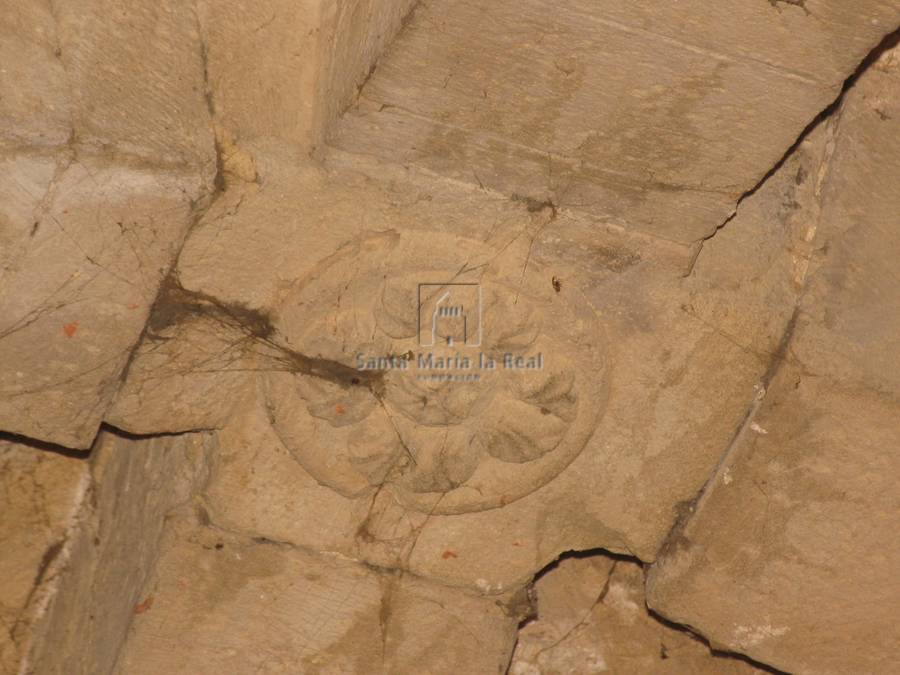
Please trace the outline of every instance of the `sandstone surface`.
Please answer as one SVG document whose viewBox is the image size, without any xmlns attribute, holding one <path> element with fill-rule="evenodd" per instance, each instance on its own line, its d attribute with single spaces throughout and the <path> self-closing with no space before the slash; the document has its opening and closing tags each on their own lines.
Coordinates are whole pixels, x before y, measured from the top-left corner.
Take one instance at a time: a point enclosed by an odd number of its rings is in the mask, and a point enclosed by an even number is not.
<svg viewBox="0 0 900 675">
<path fill-rule="evenodd" d="M 896 671 L 899 550 L 896 544 L 900 371 L 900 192 L 900 4 L 895 0 L 773 0 L 659 3 L 434 0 L 82 1 L 0 0 L 0 670 L 18 675 L 176 673 L 885 673 Z"/>
<path fill-rule="evenodd" d="M 899 638 L 893 621 L 900 590 L 896 578 L 896 492 L 898 431 L 897 382 L 898 288 L 897 184 L 900 173 L 897 119 L 900 67 L 896 48 L 881 55 L 852 88 L 828 125 L 827 162 L 817 180 L 818 211 L 810 213 L 810 238 L 814 251 L 796 320 L 773 367 L 776 372 L 763 399 L 697 505 L 697 511 L 673 540 L 650 574 L 648 598 L 651 606 L 675 621 L 693 626 L 717 645 L 739 651 L 792 673 L 892 672 Z"/>
</svg>

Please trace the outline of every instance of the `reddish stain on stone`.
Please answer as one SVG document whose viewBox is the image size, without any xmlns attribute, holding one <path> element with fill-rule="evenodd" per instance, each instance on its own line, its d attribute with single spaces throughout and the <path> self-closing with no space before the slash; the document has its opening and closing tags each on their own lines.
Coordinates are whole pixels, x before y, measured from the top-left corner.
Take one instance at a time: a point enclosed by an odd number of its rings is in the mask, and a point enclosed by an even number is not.
<svg viewBox="0 0 900 675">
<path fill-rule="evenodd" d="M 70 338 L 74 336 L 78 329 L 79 325 L 79 321 L 74 321 L 63 325 L 62 330 L 65 335 Z"/>
<path fill-rule="evenodd" d="M 132 303 L 132 304 L 127 305 L 127 308 L 131 310 L 132 310 L 136 309 L 140 307 L 140 305 L 136 303 Z"/>
<path fill-rule="evenodd" d="M 445 550 L 441 557 L 446 560 L 452 558 L 456 558 L 459 556 L 453 551 L 448 549 L 449 550 Z"/>
<path fill-rule="evenodd" d="M 338 403 L 335 407 L 335 411 L 337 415 L 342 415 L 346 413 L 346 409 L 343 405 L 339 404 Z"/>
<path fill-rule="evenodd" d="M 154 597 L 151 595 L 139 603 L 134 606 L 134 614 L 139 615 L 144 613 L 150 610 L 153 604 Z"/>
</svg>

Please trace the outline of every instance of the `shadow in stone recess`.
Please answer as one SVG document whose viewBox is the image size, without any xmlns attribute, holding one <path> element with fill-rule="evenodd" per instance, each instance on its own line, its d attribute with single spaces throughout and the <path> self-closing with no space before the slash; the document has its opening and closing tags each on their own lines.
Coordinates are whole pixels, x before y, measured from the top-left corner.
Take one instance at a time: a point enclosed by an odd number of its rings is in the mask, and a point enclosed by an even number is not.
<svg viewBox="0 0 900 675">
<path fill-rule="evenodd" d="M 537 573 L 528 589 L 533 611 L 520 623 L 518 640 L 507 671 L 508 675 L 521 675 L 548 672 L 670 672 L 715 673 L 741 675 L 755 673 L 786 674 L 781 671 L 738 654 L 714 649 L 703 636 L 690 628 L 662 618 L 647 607 L 644 598 L 644 564 L 637 558 L 600 549 L 565 552 Z"/>
<path fill-rule="evenodd" d="M 0 431 L 0 443 L 6 442 L 30 447 L 40 451 L 49 452 L 75 459 L 81 459 L 85 460 L 89 458 L 91 453 L 90 449 L 83 450 L 73 449 L 60 445 L 5 431 Z"/>
</svg>

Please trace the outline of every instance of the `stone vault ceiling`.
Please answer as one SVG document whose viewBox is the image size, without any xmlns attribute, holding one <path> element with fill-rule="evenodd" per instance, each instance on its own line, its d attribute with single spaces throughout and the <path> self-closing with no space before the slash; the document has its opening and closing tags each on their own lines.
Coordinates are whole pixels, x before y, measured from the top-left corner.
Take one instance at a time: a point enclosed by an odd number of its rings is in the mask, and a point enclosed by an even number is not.
<svg viewBox="0 0 900 675">
<path fill-rule="evenodd" d="M 880 0 L 589 1 L 235 0 L 0 0 L 0 673 L 81 673 L 886 673 L 896 671 L 899 552 L 895 543 L 900 333 L 900 2 Z"/>
</svg>

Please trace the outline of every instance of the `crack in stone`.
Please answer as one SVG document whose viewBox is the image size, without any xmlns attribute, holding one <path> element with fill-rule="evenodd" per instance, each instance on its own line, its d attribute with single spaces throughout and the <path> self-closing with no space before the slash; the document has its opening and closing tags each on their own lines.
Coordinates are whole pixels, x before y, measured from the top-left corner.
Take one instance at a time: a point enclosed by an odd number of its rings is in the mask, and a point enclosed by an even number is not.
<svg viewBox="0 0 900 675">
<path fill-rule="evenodd" d="M 578 632 L 580 628 L 590 624 L 597 607 L 603 605 L 611 589 L 614 574 L 620 564 L 634 564 L 642 566 L 645 578 L 649 566 L 633 555 L 615 553 L 603 548 L 572 550 L 565 552 L 536 572 L 531 582 L 525 587 L 533 592 L 535 584 L 544 576 L 553 572 L 563 560 L 600 558 L 610 560 L 612 563 L 606 574 L 606 578 L 588 610 L 567 628 L 562 636 L 537 651 L 531 659 L 536 660 L 538 656 L 554 650 Z M 645 604 L 642 605 L 648 618 L 666 628 L 683 634 L 706 647 L 713 657 L 745 662 L 758 670 L 773 675 L 789 675 L 781 670 L 737 652 L 714 648 L 709 640 L 691 625 L 677 623 L 661 615 Z M 540 608 L 540 596 L 535 598 L 538 604 L 537 612 L 519 625 L 519 632 L 533 621 L 541 621 Z M 515 655 L 514 648 L 505 672 L 509 674 Z M 667 659 L 665 643 L 661 643 L 661 659 Z"/>
<path fill-rule="evenodd" d="M 578 622 L 573 625 L 560 637 L 550 645 L 539 650 L 535 656 L 537 658 L 544 653 L 555 649 L 564 642 L 589 621 L 594 611 L 605 599 L 609 591 L 614 573 L 619 561 L 615 560 L 608 572 L 608 575 L 603 587 L 594 601 Z"/>
<path fill-rule="evenodd" d="M 4 442 L 27 446 L 42 452 L 49 452 L 70 458 L 84 460 L 89 458 L 89 451 L 69 448 L 55 443 L 5 431 L 0 431 L 0 442 Z"/>
<path fill-rule="evenodd" d="M 676 506 L 676 518 L 657 555 L 656 561 L 690 543 L 684 532 L 693 515 L 698 512 L 705 502 L 713 487 L 731 464 L 731 461 L 750 428 L 766 394 L 769 386 L 783 365 L 793 336 L 800 311 L 799 298 L 791 317 L 765 372 L 755 387 L 756 392 L 732 438 L 710 475 L 693 498 L 679 502 Z"/>
<path fill-rule="evenodd" d="M 693 498 L 680 503 L 677 507 L 677 517 L 657 555 L 658 560 L 667 553 L 687 543 L 684 531 L 693 514 L 699 510 L 712 488 L 730 463 L 733 456 L 750 426 L 770 384 L 786 359 L 799 315 L 801 294 L 798 295 L 793 312 L 786 325 L 780 340 L 769 361 L 767 369 L 757 385 L 757 391 L 742 421 L 710 476 Z M 900 44 L 900 28 L 884 37 L 880 42 L 861 62 L 852 75 L 846 80 L 838 97 L 814 118 L 780 160 L 766 174 L 760 182 L 738 200 L 734 213 L 719 226 L 713 234 L 702 241 L 707 241 L 732 220 L 736 214 L 741 202 L 753 194 L 773 175 L 779 170 L 813 130 L 839 112 L 845 96 L 864 72 L 877 61 L 882 54 Z M 687 275 L 692 271 L 697 260 L 696 256 Z"/>
<path fill-rule="evenodd" d="M 797 138 L 771 168 L 760 178 L 758 182 L 738 198 L 730 215 L 709 235 L 695 242 L 698 248 L 684 276 L 687 277 L 691 275 L 702 252 L 704 243 L 714 237 L 735 218 L 742 203 L 761 189 L 764 184 L 782 167 L 814 130 L 827 121 L 838 111 L 845 97 L 865 71 L 884 53 L 900 43 L 900 27 L 883 38 L 860 63 L 854 71 L 844 82 L 839 93 L 834 100 L 814 117 L 801 132 Z M 769 0 L 773 5 L 777 2 L 786 2 L 800 6 L 806 0 Z"/>
<path fill-rule="evenodd" d="M 781 11 L 780 4 L 797 7 L 803 10 L 807 16 L 811 16 L 812 12 L 806 7 L 806 0 L 768 0 L 769 4 L 778 11 Z"/>
</svg>

